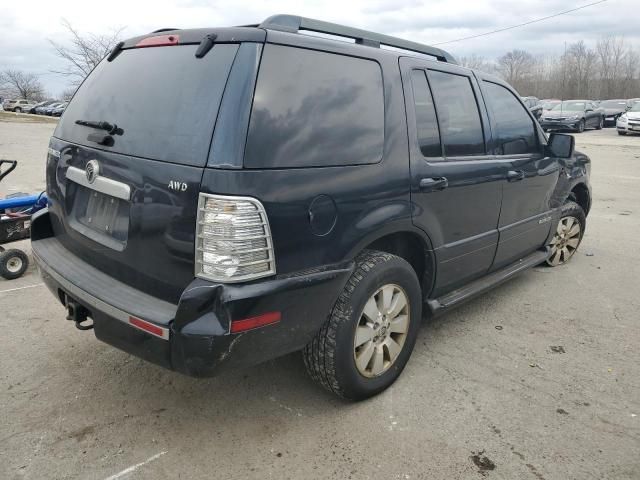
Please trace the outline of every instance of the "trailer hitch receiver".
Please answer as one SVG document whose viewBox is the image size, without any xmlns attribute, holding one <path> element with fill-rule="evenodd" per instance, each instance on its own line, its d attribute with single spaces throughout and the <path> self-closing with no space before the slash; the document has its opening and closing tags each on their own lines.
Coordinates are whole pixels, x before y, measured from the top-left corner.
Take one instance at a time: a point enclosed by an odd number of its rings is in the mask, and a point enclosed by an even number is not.
<svg viewBox="0 0 640 480">
<path fill-rule="evenodd" d="M 74 301 L 67 297 L 66 302 L 67 315 L 66 319 L 70 320 L 75 322 L 75 326 L 80 330 L 89 330 L 94 328 L 93 322 L 86 324 L 83 323 L 91 319 L 88 318 L 89 312 L 86 308 Z"/>
</svg>

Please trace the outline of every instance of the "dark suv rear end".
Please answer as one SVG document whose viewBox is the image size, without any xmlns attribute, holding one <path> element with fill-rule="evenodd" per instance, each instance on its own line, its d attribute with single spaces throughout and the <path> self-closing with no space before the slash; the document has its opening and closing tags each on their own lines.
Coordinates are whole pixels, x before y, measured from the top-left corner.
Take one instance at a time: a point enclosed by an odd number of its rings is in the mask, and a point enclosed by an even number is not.
<svg viewBox="0 0 640 480">
<path fill-rule="evenodd" d="M 44 279 L 79 328 L 94 328 L 97 338 L 156 363 L 192 375 L 212 375 L 228 367 L 247 366 L 304 348 L 306 364 L 313 377 L 332 391 L 348 398 L 362 398 L 379 392 L 395 380 L 408 360 L 419 324 L 423 300 L 434 313 L 546 259 L 563 204 L 571 194 L 588 210 L 587 157 L 572 158 L 572 142 L 564 142 L 564 152 L 557 155 L 515 93 L 496 79 L 483 79 L 456 65 L 447 52 L 413 43 L 298 17 L 278 16 L 259 26 L 216 29 L 161 31 L 122 42 L 87 78 L 67 108 L 50 142 L 47 164 L 48 209 L 32 220 L 33 251 Z M 515 121 L 508 105 L 494 105 L 504 125 L 525 130 L 521 139 L 513 132 L 500 144 L 483 103 L 475 103 L 475 119 L 464 111 L 480 98 L 480 82 L 489 82 L 498 97 L 523 107 Z M 426 65 L 440 65 L 444 71 L 428 80 L 442 92 L 457 88 L 456 100 L 436 117 L 424 69 L 421 80 L 413 74 Z M 356 44 L 297 34 L 303 28 L 355 38 Z M 432 60 L 416 60 L 380 47 L 382 43 L 429 55 Z M 573 177 L 559 181 L 559 156 L 571 157 Z M 413 81 L 426 88 L 420 93 L 402 89 Z M 471 201 L 479 210 L 452 209 Z M 469 169 L 465 154 L 481 161 Z M 506 194 L 510 207 L 500 209 Z"/>
</svg>

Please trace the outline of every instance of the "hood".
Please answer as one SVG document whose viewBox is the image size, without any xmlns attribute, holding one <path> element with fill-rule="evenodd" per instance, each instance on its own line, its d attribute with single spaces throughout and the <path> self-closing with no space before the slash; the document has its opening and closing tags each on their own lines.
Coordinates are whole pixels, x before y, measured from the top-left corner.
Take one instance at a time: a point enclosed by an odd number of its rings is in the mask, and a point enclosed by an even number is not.
<svg viewBox="0 0 640 480">
<path fill-rule="evenodd" d="M 605 115 L 613 115 L 622 113 L 626 111 L 626 108 L 621 106 L 622 107 L 617 107 L 603 108 Z"/>
<path fill-rule="evenodd" d="M 632 120 L 640 120 L 640 112 L 627 112 L 626 115 L 627 119 Z"/>
<path fill-rule="evenodd" d="M 583 112 L 578 111 L 556 110 L 546 110 L 543 115 L 546 117 L 556 118 L 560 117 L 564 118 L 577 116 L 579 117 L 583 116 Z"/>
</svg>

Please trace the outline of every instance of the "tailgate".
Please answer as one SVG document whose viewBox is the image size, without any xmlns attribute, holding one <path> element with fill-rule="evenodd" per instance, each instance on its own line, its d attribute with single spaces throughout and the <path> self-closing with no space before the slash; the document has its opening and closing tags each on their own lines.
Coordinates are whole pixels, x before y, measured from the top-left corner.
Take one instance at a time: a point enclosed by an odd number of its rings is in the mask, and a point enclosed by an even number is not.
<svg viewBox="0 0 640 480">
<path fill-rule="evenodd" d="M 214 45 L 204 58 L 195 57 L 197 44 L 125 49 L 111 61 L 103 60 L 82 85 L 67 108 L 51 140 L 47 165 L 47 190 L 54 236 L 70 253 L 118 282 L 175 304 L 184 289 L 194 277 L 194 243 L 198 196 L 220 104 L 239 43 Z"/>
</svg>

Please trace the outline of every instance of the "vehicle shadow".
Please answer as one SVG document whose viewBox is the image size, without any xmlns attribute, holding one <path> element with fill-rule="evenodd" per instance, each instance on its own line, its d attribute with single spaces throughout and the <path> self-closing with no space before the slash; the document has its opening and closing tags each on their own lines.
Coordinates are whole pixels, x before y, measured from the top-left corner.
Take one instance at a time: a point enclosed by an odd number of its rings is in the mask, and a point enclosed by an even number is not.
<svg viewBox="0 0 640 480">
<path fill-rule="evenodd" d="M 211 378 L 192 378 L 153 365 L 100 343 L 101 358 L 92 362 L 92 367 L 101 370 L 97 376 L 102 382 L 93 386 L 98 389 L 97 395 L 108 397 L 114 390 L 128 393 L 121 399 L 133 409 L 143 412 L 168 411 L 186 418 L 219 422 L 245 415 L 249 412 L 268 414 L 278 411 L 296 416 L 324 415 L 328 411 L 358 405 L 338 398 L 315 384 L 306 373 L 301 352 L 292 353 L 249 369 L 233 370 Z M 485 311 L 504 296 L 517 295 L 524 282 L 535 281 L 535 277 L 525 274 L 501 286 L 484 296 L 473 300 L 449 313 L 435 319 L 423 319 L 423 323 L 413 355 L 423 360 L 410 361 L 407 369 L 420 368 L 438 338 L 457 335 L 461 327 L 476 320 L 487 321 L 485 317 L 480 318 L 479 311 Z M 401 386 L 395 385 L 390 388 L 420 389 L 420 386 L 403 382 Z M 76 372 L 77 376 L 94 377 L 91 372 Z M 385 393 L 368 401 L 376 403 Z M 487 308 L 487 295 L 492 298 Z M 84 348 L 89 350 L 96 347 L 88 345 Z"/>
</svg>

